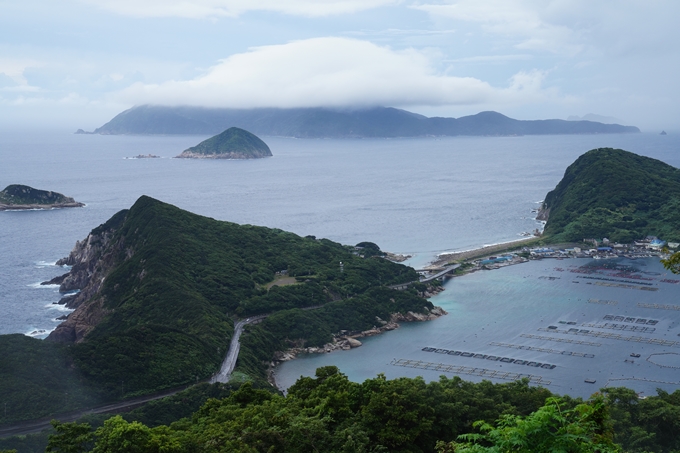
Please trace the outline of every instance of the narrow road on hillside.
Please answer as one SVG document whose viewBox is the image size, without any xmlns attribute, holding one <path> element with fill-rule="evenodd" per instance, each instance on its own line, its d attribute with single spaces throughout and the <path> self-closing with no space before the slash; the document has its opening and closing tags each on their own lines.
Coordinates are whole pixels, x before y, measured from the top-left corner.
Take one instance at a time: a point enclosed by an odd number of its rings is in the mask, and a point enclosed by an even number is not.
<svg viewBox="0 0 680 453">
<path fill-rule="evenodd" d="M 92 414 L 115 413 L 125 412 L 148 402 L 170 396 L 185 390 L 187 386 L 177 388 L 154 394 L 93 408 L 85 409 L 68 413 L 60 414 L 47 418 L 16 423 L 0 428 L 0 438 L 35 433 L 50 428 L 50 420 L 55 419 L 63 423 L 75 421 L 86 415 Z M 246 325 L 257 323 L 268 317 L 271 313 L 247 318 L 236 323 L 234 327 L 234 331 L 227 354 L 219 371 L 210 379 L 209 383 L 227 383 L 234 369 L 240 350 L 240 337 Z M 313 310 L 323 307 L 325 304 L 301 308 L 304 310 Z"/>
<path fill-rule="evenodd" d="M 228 352 L 223 362 L 219 372 L 212 377 L 210 381 L 212 383 L 227 383 L 234 369 L 240 349 L 240 337 L 245 326 L 246 325 L 259 322 L 270 315 L 266 314 L 247 318 L 237 322 L 234 328 L 234 332 L 231 340 Z"/>
<path fill-rule="evenodd" d="M 118 413 L 127 411 L 151 401 L 171 396 L 186 389 L 186 385 L 182 387 L 154 394 L 93 408 L 56 415 L 52 417 L 17 423 L 0 428 L 0 438 L 19 435 L 24 435 L 39 432 L 49 428 L 51 419 L 56 419 L 63 423 L 76 421 L 85 415 L 111 413 Z M 211 383 L 220 382 L 224 383 L 228 382 L 237 360 L 240 347 L 239 339 L 245 325 L 258 322 L 267 317 L 269 314 L 247 318 L 236 323 L 228 352 L 219 372 L 210 379 Z"/>
</svg>

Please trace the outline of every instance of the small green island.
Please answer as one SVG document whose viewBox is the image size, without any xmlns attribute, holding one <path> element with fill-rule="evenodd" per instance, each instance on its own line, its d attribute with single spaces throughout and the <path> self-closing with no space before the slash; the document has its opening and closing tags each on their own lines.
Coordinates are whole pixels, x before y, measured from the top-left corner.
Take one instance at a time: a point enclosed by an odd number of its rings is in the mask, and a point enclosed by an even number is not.
<svg viewBox="0 0 680 453">
<path fill-rule="evenodd" d="M 24 210 L 49 209 L 75 207 L 84 207 L 84 203 L 77 202 L 72 198 L 56 192 L 40 190 L 24 185 L 13 184 L 6 187 L 0 194 L 0 211 L 7 210 Z"/>
<path fill-rule="evenodd" d="M 176 157 L 181 158 L 208 159 L 251 159 L 269 157 L 273 156 L 271 151 L 265 142 L 255 135 L 243 129 L 232 127 L 223 132 L 208 139 L 193 147 L 189 148 Z"/>
</svg>

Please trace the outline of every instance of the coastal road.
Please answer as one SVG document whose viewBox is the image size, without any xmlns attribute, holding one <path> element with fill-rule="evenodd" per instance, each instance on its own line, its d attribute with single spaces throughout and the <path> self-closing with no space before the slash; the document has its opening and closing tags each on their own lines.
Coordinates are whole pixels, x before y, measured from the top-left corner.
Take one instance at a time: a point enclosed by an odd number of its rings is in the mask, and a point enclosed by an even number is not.
<svg viewBox="0 0 680 453">
<path fill-rule="evenodd" d="M 228 352 L 218 373 L 213 376 L 210 381 L 212 383 L 227 383 L 229 380 L 236 363 L 240 349 L 240 337 L 245 326 L 249 324 L 260 322 L 269 315 L 267 314 L 247 318 L 237 322 L 234 328 L 234 332 L 231 340 Z"/>
<path fill-rule="evenodd" d="M 431 281 L 440 277 L 460 267 L 462 265 L 458 264 L 453 264 L 455 265 L 448 266 L 446 267 L 441 271 L 436 274 L 426 278 L 420 280 L 420 283 L 425 283 Z"/>
<path fill-rule="evenodd" d="M 151 401 L 171 396 L 186 389 L 186 385 L 181 387 L 169 390 L 153 395 L 149 395 L 93 408 L 56 415 L 46 418 L 21 422 L 10 425 L 0 428 L 0 438 L 13 436 L 30 434 L 40 432 L 51 427 L 50 420 L 55 419 L 63 423 L 73 422 L 87 415 L 125 412 Z"/>
</svg>

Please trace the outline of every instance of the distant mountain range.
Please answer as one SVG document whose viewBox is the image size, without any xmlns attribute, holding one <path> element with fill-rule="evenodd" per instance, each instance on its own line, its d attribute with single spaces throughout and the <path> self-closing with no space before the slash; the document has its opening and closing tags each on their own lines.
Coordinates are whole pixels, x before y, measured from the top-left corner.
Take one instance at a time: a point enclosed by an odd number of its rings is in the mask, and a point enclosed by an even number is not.
<svg viewBox="0 0 680 453">
<path fill-rule="evenodd" d="M 495 136 L 616 133 L 640 133 L 638 127 L 585 121 L 568 121 L 556 119 L 542 120 L 516 120 L 492 111 L 457 118 L 429 117 L 394 108 L 379 107 L 356 110 L 337 110 L 326 108 L 307 108 L 285 109 L 266 108 L 252 109 L 232 109 L 189 107 L 171 107 L 143 105 L 126 110 L 92 133 L 106 135 L 131 134 L 192 134 L 215 135 L 230 127 L 240 127 L 258 135 L 309 138 L 414 137 L 423 136 Z M 79 129 L 77 133 L 89 133 Z"/>
</svg>

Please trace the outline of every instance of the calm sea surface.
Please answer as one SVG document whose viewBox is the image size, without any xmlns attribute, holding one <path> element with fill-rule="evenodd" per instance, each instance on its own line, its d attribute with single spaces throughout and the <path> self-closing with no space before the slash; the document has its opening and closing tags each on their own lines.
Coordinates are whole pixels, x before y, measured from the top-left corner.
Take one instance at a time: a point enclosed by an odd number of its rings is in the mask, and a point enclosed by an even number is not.
<svg viewBox="0 0 680 453">
<path fill-rule="evenodd" d="M 42 287 L 37 284 L 67 271 L 52 265 L 92 230 L 120 210 L 130 207 L 139 196 L 148 195 L 196 213 L 222 220 L 273 227 L 351 244 L 366 240 L 378 243 L 384 250 L 415 255 L 410 262 L 415 268 L 427 263 L 438 253 L 517 239 L 519 234 L 537 227 L 531 211 L 560 180 L 566 167 L 582 153 L 595 147 L 617 147 L 659 159 L 680 168 L 680 137 L 648 134 L 487 138 L 479 137 L 378 140 L 300 140 L 272 137 L 265 138 L 275 157 L 249 161 L 190 161 L 170 158 L 207 137 L 107 136 L 15 131 L 0 133 L 0 186 L 16 183 L 61 192 L 87 204 L 83 209 L 0 213 L 0 333 L 50 332 L 64 312 L 52 303 L 60 299 L 56 287 Z M 278 378 L 284 386 L 321 364 L 336 363 L 353 379 L 363 379 L 384 371 L 388 376 L 421 375 L 435 379 L 440 373 L 388 365 L 393 358 L 412 358 L 440 362 L 450 358 L 453 364 L 481 366 L 478 360 L 420 352 L 421 347 L 462 348 L 459 341 L 471 342 L 480 353 L 490 354 L 490 341 L 529 344 L 534 340 L 517 336 L 571 317 L 582 323 L 629 306 L 632 314 L 651 317 L 650 309 L 633 310 L 638 299 L 672 304 L 680 293 L 675 285 L 654 281 L 661 290 L 650 292 L 571 283 L 572 272 L 558 280 L 538 279 L 556 272 L 554 262 L 528 264 L 453 280 L 433 302 L 451 311 L 451 315 L 430 323 L 404 326 L 397 331 L 367 341 L 361 349 L 289 362 L 279 370 Z M 541 354 L 541 361 L 559 365 L 553 370 L 534 371 L 552 381 L 549 387 L 560 393 L 582 394 L 593 387 L 570 385 L 574 378 L 558 378 L 586 365 L 583 372 L 603 385 L 607 380 L 596 371 L 608 366 L 601 352 L 593 359 Z M 667 337 L 675 336 L 675 312 L 655 310 Z M 604 292 L 597 298 L 619 300 L 617 307 L 596 307 L 583 301 L 593 297 L 586 289 Z M 528 357 L 528 351 L 507 349 L 507 357 Z M 163 159 L 124 159 L 146 153 L 161 155 Z M 671 369 L 649 364 L 659 376 Z M 660 272 L 656 262 L 638 263 Z M 646 363 L 644 354 L 633 366 Z M 582 263 L 564 263 L 563 268 Z"/>
</svg>

